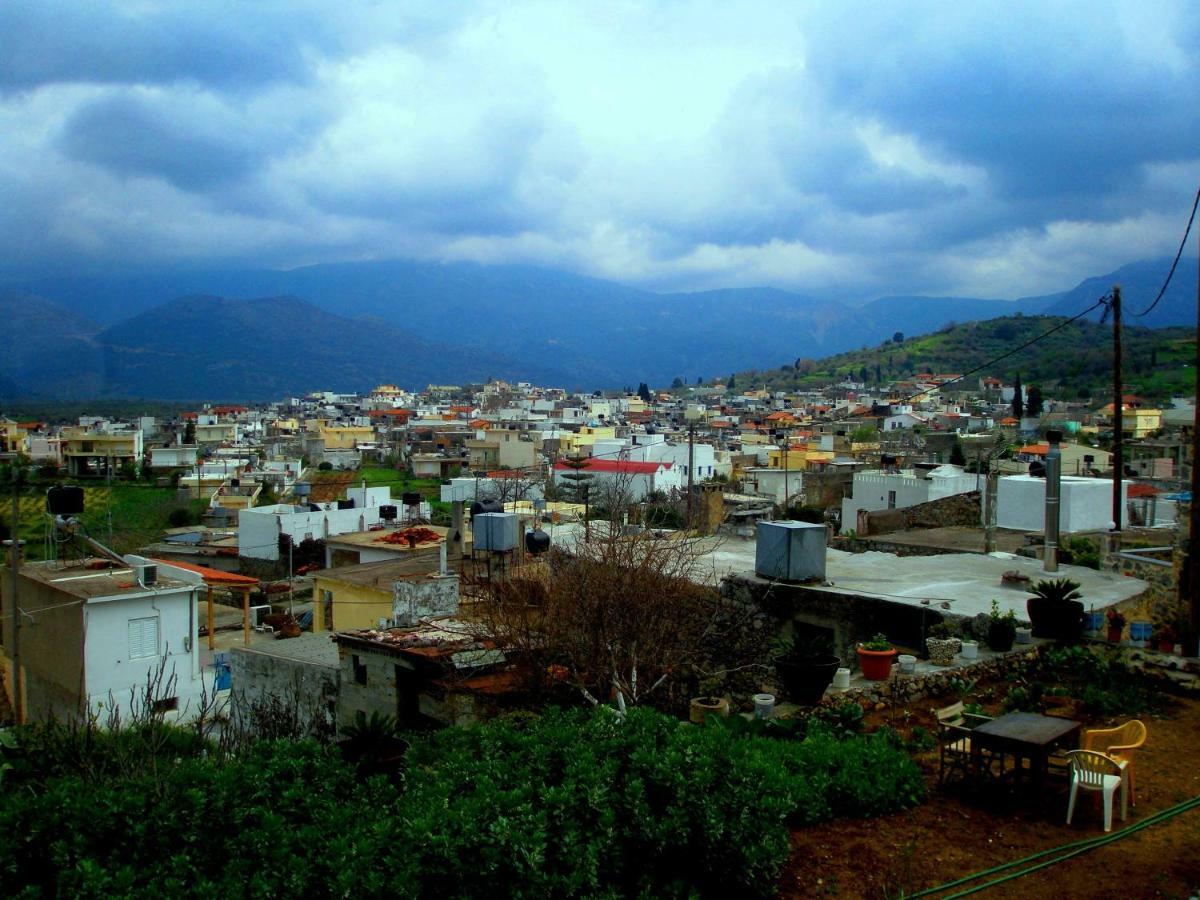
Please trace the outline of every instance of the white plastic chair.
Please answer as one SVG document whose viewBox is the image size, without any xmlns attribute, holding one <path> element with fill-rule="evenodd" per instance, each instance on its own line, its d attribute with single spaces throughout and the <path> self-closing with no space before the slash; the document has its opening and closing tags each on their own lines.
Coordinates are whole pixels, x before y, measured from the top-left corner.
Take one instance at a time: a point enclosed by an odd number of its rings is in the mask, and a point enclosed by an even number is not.
<svg viewBox="0 0 1200 900">
<path fill-rule="evenodd" d="M 1103 791 L 1104 831 L 1112 831 L 1112 808 L 1114 796 L 1119 788 L 1121 793 L 1121 820 L 1125 821 L 1127 814 L 1127 785 L 1120 766 L 1104 754 L 1088 750 L 1074 750 L 1066 754 L 1071 767 L 1069 801 L 1066 822 L 1071 823 L 1076 801 L 1077 791 L 1081 787 L 1086 790 Z"/>
</svg>

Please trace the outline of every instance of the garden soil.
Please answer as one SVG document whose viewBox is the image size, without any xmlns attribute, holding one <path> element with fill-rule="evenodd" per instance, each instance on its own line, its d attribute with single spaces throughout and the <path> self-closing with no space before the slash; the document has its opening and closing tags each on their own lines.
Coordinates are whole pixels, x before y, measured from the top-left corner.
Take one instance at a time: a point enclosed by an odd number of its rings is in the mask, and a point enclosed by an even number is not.
<svg viewBox="0 0 1200 900">
<path fill-rule="evenodd" d="M 1104 834 L 1101 811 L 1091 794 L 1081 794 L 1072 826 L 1065 825 L 1066 783 L 1051 785 L 1043 798 L 1004 809 L 939 789 L 937 749 L 917 755 L 930 789 L 926 802 L 913 810 L 868 820 L 841 820 L 792 832 L 792 855 L 780 882 L 780 897 L 899 898 L 1048 849 Z M 974 895 L 986 898 L 1187 898 L 1200 895 L 1200 809 L 1195 809 L 1098 849 Z M 1137 806 L 1131 809 L 1126 825 L 1200 795 L 1200 700 L 1174 698 L 1162 715 L 1141 716 L 1148 728 L 1148 741 L 1136 756 Z M 916 724 L 934 733 L 933 700 L 894 725 L 904 735 Z M 1088 727 L 1107 727 L 1123 720 L 1082 718 Z M 889 711 L 879 711 L 868 718 L 871 726 L 888 723 Z M 1118 805 L 1114 812 L 1114 834 L 1121 826 Z M 947 897 L 953 890 L 929 896 Z"/>
</svg>

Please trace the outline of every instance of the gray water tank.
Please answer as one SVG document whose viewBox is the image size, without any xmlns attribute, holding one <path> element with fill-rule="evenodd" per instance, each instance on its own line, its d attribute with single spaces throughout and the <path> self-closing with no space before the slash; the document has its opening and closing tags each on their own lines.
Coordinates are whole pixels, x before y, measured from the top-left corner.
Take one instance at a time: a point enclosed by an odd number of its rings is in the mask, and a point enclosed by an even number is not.
<svg viewBox="0 0 1200 900">
<path fill-rule="evenodd" d="M 513 513 L 489 512 L 476 515 L 472 524 L 475 549 L 496 552 L 503 552 L 515 549 L 518 545 L 519 528 L 517 515 Z"/>
<path fill-rule="evenodd" d="M 759 522 L 757 526 L 756 559 L 755 571 L 760 577 L 784 581 L 824 581 L 826 557 L 826 526 L 821 524 L 792 521 Z"/>
</svg>

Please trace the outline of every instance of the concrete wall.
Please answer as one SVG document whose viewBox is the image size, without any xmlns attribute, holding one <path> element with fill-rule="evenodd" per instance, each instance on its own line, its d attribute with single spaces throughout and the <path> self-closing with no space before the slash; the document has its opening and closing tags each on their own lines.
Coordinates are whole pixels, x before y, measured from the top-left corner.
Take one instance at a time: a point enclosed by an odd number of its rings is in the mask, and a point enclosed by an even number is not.
<svg viewBox="0 0 1200 900">
<path fill-rule="evenodd" d="M 314 580 L 313 596 L 314 600 L 313 632 L 325 632 L 325 605 L 331 601 L 333 608 L 332 620 L 334 631 L 346 631 L 376 628 L 380 619 L 393 616 L 393 592 L 363 585 L 350 584 L 331 578 L 317 576 Z"/>
<path fill-rule="evenodd" d="M 83 612 L 80 604 L 62 605 L 70 600 L 60 592 L 31 579 L 21 578 L 20 585 L 21 606 L 33 616 L 22 621 L 20 635 L 21 660 L 25 686 L 26 715 L 31 721 L 52 716 L 67 717 L 81 715 L 84 706 L 83 645 Z M 11 588 L 10 573 L 6 568 L 0 581 L 0 596 L 3 609 L 0 628 L 5 643 L 6 673 L 5 687 L 11 702 L 12 696 L 10 633 Z"/>
<path fill-rule="evenodd" d="M 352 509 L 337 509 L 335 503 L 320 511 L 296 511 L 296 507 L 285 504 L 240 511 L 238 518 L 239 556 L 274 561 L 280 558 L 278 542 L 280 534 L 289 534 L 296 544 L 310 536 L 315 539 L 324 539 L 334 535 L 362 531 L 379 522 L 379 495 L 371 492 L 381 490 L 387 493 L 388 489 L 368 489 L 367 506 L 357 500 L 362 497 L 360 489 L 354 488 L 347 491 L 348 497 L 355 496 L 356 506 Z"/>
<path fill-rule="evenodd" d="M 459 602 L 459 577 L 454 574 L 398 580 L 394 583 L 392 615 L 397 625 L 415 625 L 425 618 L 457 614 Z"/>
<path fill-rule="evenodd" d="M 404 725 L 415 724 L 419 719 L 418 675 L 414 666 L 398 655 L 339 645 L 340 669 L 340 689 L 337 717 L 339 725 L 353 723 L 358 712 L 370 717 L 372 713 L 396 717 Z"/>
<path fill-rule="evenodd" d="M 324 664 L 276 655 L 251 648 L 235 647 L 230 651 L 231 687 L 234 697 L 233 708 L 235 715 L 245 716 L 250 707 L 277 701 L 295 710 L 301 723 L 312 731 L 320 731 L 332 726 L 336 718 L 340 686 L 340 668 L 334 664 Z M 308 636 L 293 640 L 307 640 Z"/>
</svg>

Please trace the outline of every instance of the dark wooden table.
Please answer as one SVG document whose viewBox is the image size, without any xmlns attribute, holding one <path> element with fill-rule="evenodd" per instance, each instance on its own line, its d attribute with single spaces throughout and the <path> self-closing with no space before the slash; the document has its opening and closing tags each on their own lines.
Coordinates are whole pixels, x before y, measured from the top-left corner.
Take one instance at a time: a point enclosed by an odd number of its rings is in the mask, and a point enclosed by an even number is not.
<svg viewBox="0 0 1200 900">
<path fill-rule="evenodd" d="M 1012 755 L 1016 761 L 1018 776 L 1022 771 L 1021 761 L 1027 758 L 1030 762 L 1029 772 L 1032 789 L 1038 793 L 1044 784 L 1049 756 L 1054 750 L 1069 743 L 1074 747 L 1078 745 L 1078 733 L 1083 723 L 1073 720 L 1025 712 L 1013 712 L 984 723 L 971 730 L 971 738 L 974 767 L 977 779 L 983 751 L 1004 755 Z"/>
</svg>

